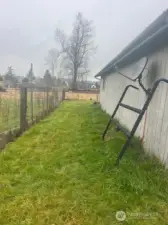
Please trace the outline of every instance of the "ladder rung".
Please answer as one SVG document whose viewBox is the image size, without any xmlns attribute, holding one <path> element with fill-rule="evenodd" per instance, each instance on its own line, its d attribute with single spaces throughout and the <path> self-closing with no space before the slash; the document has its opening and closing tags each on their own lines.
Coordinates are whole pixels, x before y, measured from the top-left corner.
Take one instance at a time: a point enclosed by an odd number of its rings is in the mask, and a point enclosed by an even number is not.
<svg viewBox="0 0 168 225">
<path fill-rule="evenodd" d="M 128 138 L 130 136 L 130 132 L 128 131 L 118 123 L 116 123 L 116 131 L 120 131 L 121 130 Z"/>
<path fill-rule="evenodd" d="M 120 106 L 124 107 L 125 108 L 135 112 L 139 114 L 143 111 L 140 109 L 135 108 L 131 106 L 121 103 L 120 102 Z"/>
</svg>

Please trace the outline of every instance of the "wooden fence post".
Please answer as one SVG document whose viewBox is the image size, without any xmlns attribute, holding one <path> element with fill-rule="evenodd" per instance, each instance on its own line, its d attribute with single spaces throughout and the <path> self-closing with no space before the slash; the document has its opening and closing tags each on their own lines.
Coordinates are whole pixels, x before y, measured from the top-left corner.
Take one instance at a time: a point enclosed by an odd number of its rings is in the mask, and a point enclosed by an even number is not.
<svg viewBox="0 0 168 225">
<path fill-rule="evenodd" d="M 46 98 L 47 110 L 47 115 L 49 112 L 49 93 L 48 88 L 46 88 L 47 100 Z"/>
<path fill-rule="evenodd" d="M 32 125 L 34 121 L 33 110 L 33 88 L 31 86 L 30 91 L 31 97 L 30 101 L 31 103 L 30 102 L 31 106 L 30 105 L 31 108 L 31 115 Z"/>
<path fill-rule="evenodd" d="M 63 88 L 62 93 L 62 101 L 65 100 L 65 90 Z"/>
<path fill-rule="evenodd" d="M 43 118 L 45 115 L 45 87 L 43 90 L 43 100 L 42 98 L 43 102 L 43 108 L 42 110 L 43 114 Z"/>
<path fill-rule="evenodd" d="M 58 105 L 58 89 L 55 88 L 54 91 L 54 107 L 55 109 Z"/>
<path fill-rule="evenodd" d="M 21 87 L 20 90 L 20 128 L 21 132 L 25 131 L 27 128 L 27 117 L 26 119 L 27 113 L 27 88 L 23 87 Z"/>
</svg>

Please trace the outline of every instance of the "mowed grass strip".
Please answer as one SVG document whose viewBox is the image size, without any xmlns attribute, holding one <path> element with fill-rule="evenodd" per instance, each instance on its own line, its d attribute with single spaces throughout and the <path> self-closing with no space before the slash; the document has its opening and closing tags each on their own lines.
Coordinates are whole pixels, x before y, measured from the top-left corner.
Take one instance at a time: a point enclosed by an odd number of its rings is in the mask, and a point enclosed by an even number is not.
<svg viewBox="0 0 168 225">
<path fill-rule="evenodd" d="M 89 102 L 75 101 L 73 102 L 65 102 L 49 117 L 33 127 L 28 131 L 14 143 L 9 144 L 5 150 L 0 153 L 0 224 L 5 225 L 108 225 L 121 223 L 115 217 L 116 211 L 123 210 L 126 214 L 126 218 L 123 224 L 135 224 L 139 225 L 148 224 L 168 224 L 168 172 L 154 159 L 150 159 L 146 157 L 135 140 L 133 147 L 128 150 L 121 163 L 119 168 L 114 166 L 116 157 L 125 139 L 121 133 L 119 133 L 109 141 L 102 141 L 101 134 L 109 118 L 98 106 Z"/>
</svg>

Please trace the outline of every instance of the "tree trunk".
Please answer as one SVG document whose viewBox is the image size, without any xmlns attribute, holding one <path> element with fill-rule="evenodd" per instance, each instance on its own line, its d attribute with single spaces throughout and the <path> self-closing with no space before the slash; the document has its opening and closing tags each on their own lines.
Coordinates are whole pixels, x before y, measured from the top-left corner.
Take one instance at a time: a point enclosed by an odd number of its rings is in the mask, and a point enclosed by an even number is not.
<svg viewBox="0 0 168 225">
<path fill-rule="evenodd" d="M 72 85 L 72 89 L 75 90 L 77 89 L 77 69 L 74 69 L 74 72 Z"/>
</svg>

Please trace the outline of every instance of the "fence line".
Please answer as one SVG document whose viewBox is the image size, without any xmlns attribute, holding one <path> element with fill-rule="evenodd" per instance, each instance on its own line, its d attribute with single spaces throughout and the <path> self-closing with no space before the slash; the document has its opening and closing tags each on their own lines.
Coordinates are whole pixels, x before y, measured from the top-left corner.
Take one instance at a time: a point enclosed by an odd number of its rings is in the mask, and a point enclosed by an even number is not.
<svg viewBox="0 0 168 225">
<path fill-rule="evenodd" d="M 99 91 L 97 90 L 95 91 L 66 91 L 65 94 L 65 99 L 68 100 L 91 100 L 99 102 Z"/>
<path fill-rule="evenodd" d="M 47 88 L 25 87 L 20 87 L 20 89 L 7 90 L 7 92 L 0 92 L 0 149 L 3 149 L 7 143 L 13 140 L 32 125 L 42 119 L 55 109 L 64 98 L 65 96 L 64 90 L 57 88 L 51 88 L 45 87 Z"/>
</svg>

